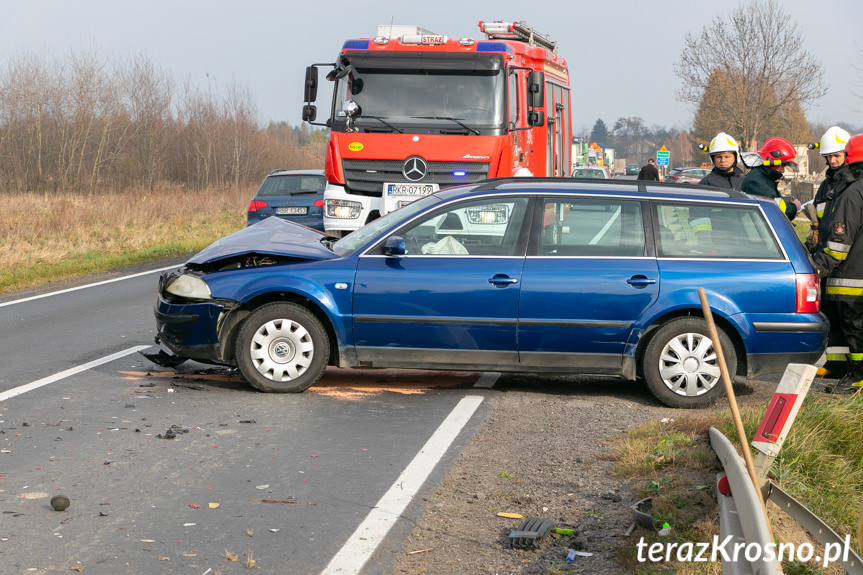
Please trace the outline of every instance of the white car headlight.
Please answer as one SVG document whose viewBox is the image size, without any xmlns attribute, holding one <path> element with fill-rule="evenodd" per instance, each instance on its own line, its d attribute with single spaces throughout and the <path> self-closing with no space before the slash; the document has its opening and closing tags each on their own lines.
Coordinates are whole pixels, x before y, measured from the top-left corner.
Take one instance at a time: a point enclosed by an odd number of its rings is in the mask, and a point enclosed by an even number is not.
<svg viewBox="0 0 863 575">
<path fill-rule="evenodd" d="M 183 274 L 178 276 L 174 280 L 169 283 L 165 289 L 166 292 L 176 296 L 188 298 L 201 299 L 211 299 L 211 293 L 208 286 L 204 280 L 196 276 Z"/>
<path fill-rule="evenodd" d="M 325 202 L 325 213 L 328 218 L 351 219 L 355 219 L 359 217 L 362 211 L 362 204 L 356 201 L 336 199 L 327 199 Z"/>
</svg>

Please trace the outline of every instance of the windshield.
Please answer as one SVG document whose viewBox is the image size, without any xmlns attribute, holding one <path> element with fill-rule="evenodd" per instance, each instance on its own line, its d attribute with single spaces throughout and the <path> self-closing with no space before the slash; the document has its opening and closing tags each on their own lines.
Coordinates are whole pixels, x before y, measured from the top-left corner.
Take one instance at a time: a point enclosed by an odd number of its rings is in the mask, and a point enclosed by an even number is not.
<svg viewBox="0 0 863 575">
<path fill-rule="evenodd" d="M 355 125 L 362 130 L 395 130 L 395 125 L 431 125 L 445 129 L 462 130 L 460 123 L 477 128 L 493 128 L 502 126 L 505 116 L 503 72 L 499 69 L 485 70 L 400 69 L 361 67 L 354 67 L 352 74 L 338 80 L 335 98 L 336 119 L 344 121 L 345 115 L 341 108 L 343 102 L 352 98 L 361 108 Z"/>
<path fill-rule="evenodd" d="M 378 237 L 385 229 L 398 227 L 405 221 L 411 218 L 417 213 L 432 204 L 436 203 L 441 200 L 433 195 L 429 195 L 412 202 L 369 223 L 333 244 L 332 249 L 337 255 L 344 256 L 350 254 L 363 247 Z"/>
</svg>

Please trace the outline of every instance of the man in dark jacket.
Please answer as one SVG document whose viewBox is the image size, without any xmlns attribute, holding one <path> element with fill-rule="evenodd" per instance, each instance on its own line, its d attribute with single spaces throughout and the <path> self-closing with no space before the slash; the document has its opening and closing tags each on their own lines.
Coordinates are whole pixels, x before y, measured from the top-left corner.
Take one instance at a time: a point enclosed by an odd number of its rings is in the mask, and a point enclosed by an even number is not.
<svg viewBox="0 0 863 575">
<path fill-rule="evenodd" d="M 745 193 L 757 196 L 772 198 L 789 219 L 793 221 L 801 205 L 798 199 L 785 200 L 778 191 L 778 182 L 783 176 L 786 165 L 791 164 L 795 165 L 796 150 L 788 141 L 780 137 L 773 137 L 766 140 L 758 152 L 763 161 L 762 165 L 753 167 L 744 178 L 741 185 L 741 190 Z"/>
<path fill-rule="evenodd" d="M 646 165 L 642 167 L 637 177 L 637 180 L 644 180 L 659 181 L 659 176 L 658 169 L 656 168 L 654 159 L 650 158 Z"/>
<path fill-rule="evenodd" d="M 745 173 L 737 166 L 739 151 L 739 146 L 736 140 L 725 132 L 719 132 L 710 143 L 707 149 L 714 167 L 710 173 L 702 179 L 699 183 L 703 185 L 708 185 L 726 189 L 740 190 Z"/>
<path fill-rule="evenodd" d="M 823 218 L 826 227 L 820 230 L 818 248 L 813 257 L 820 276 L 826 279 L 825 302 L 835 303 L 837 317 L 849 349 L 847 371 L 834 389 L 839 392 L 858 391 L 863 387 L 863 134 L 858 134 L 850 138 L 846 147 L 847 169 L 834 188 L 834 199 L 826 206 Z"/>
</svg>

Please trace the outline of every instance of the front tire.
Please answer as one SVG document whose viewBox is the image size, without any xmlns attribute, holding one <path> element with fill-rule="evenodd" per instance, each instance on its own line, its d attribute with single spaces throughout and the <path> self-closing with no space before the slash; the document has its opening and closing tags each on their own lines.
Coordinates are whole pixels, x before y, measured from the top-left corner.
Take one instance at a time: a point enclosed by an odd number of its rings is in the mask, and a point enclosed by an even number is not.
<svg viewBox="0 0 863 575">
<path fill-rule="evenodd" d="M 308 310 L 296 304 L 279 302 L 264 305 L 253 312 L 241 324 L 236 341 L 235 354 L 240 372 L 251 385 L 260 391 L 278 393 L 300 393 L 320 379 L 326 367 L 329 355 L 329 341 L 321 322 Z"/>
<path fill-rule="evenodd" d="M 648 388 L 663 404 L 678 408 L 696 408 L 709 406 L 717 401 L 724 393 L 719 362 L 706 322 L 703 318 L 687 317 L 673 320 L 660 327 L 647 344 L 643 364 L 643 375 Z M 729 374 L 732 378 L 736 372 L 737 361 L 736 352 L 729 337 L 717 327 L 718 336 Z"/>
</svg>

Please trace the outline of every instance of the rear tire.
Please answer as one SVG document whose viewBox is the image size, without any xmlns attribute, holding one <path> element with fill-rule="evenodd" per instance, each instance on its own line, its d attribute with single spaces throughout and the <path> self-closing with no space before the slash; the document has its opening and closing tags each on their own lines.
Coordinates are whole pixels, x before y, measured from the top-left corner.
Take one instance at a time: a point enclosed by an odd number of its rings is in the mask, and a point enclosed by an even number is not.
<svg viewBox="0 0 863 575">
<path fill-rule="evenodd" d="M 320 379 L 327 365 L 329 354 L 329 341 L 321 322 L 305 308 L 291 303 L 278 302 L 264 305 L 249 315 L 240 326 L 235 349 L 238 367 L 244 378 L 259 391 L 278 393 L 300 393 Z"/>
<path fill-rule="evenodd" d="M 647 344 L 643 362 L 643 375 L 648 388 L 663 404 L 678 408 L 697 408 L 711 405 L 724 395 L 718 358 L 705 320 L 701 318 L 687 317 L 672 320 L 660 327 Z M 732 378 L 736 372 L 737 360 L 736 352 L 729 337 L 717 326 L 717 331 L 728 372 Z"/>
</svg>

